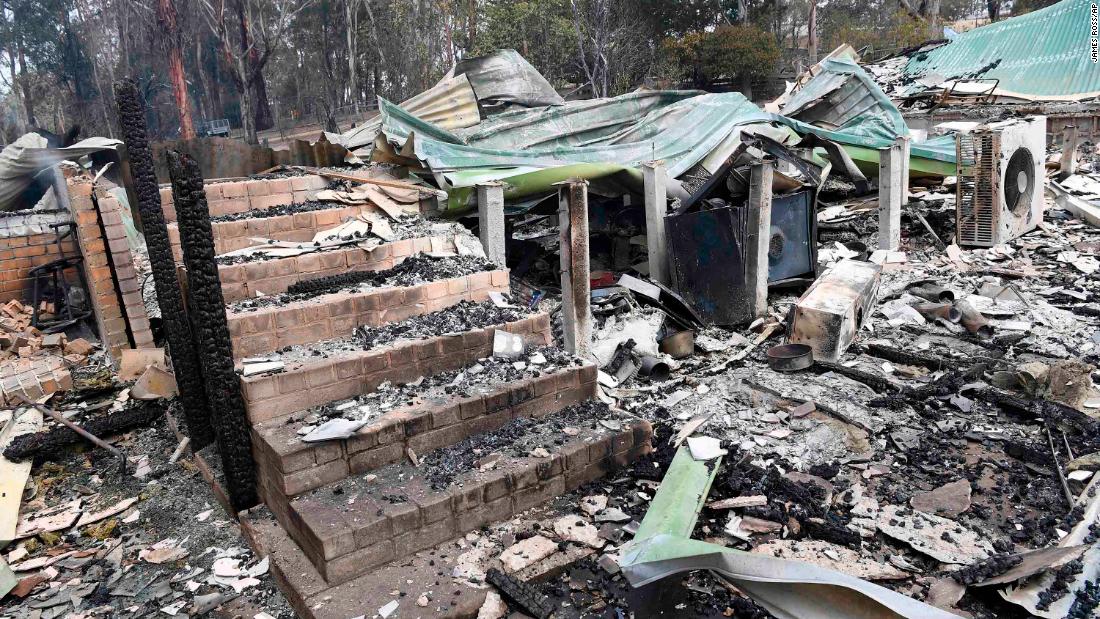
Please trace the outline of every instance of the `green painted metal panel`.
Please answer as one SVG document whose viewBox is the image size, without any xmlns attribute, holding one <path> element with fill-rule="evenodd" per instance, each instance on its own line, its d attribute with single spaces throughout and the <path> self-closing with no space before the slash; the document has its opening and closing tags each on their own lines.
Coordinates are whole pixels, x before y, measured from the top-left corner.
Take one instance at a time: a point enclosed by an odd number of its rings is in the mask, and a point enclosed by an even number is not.
<svg viewBox="0 0 1100 619">
<path fill-rule="evenodd" d="M 906 79 L 916 79 L 935 74 L 946 80 L 961 78 L 992 78 L 1000 80 L 998 94 L 1032 99 L 1055 100 L 1077 100 L 1100 95 L 1100 65 L 1091 59 L 1090 13 L 1096 0 L 1064 0 L 1054 5 L 960 34 L 955 40 L 934 49 L 914 55 L 905 67 Z M 910 94 L 920 92 L 925 86 L 914 84 L 904 92 Z"/>
</svg>

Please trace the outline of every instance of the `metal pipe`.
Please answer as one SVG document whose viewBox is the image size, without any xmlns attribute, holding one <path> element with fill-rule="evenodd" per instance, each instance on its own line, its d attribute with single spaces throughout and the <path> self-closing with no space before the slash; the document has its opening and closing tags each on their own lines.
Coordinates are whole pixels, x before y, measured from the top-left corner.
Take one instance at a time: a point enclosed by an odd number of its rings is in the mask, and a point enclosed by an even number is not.
<svg viewBox="0 0 1100 619">
<path fill-rule="evenodd" d="M 948 303 L 927 303 L 913 306 L 916 311 L 929 321 L 940 319 L 946 320 L 952 323 L 959 323 L 962 317 L 961 312 L 955 307 Z"/>
<path fill-rule="evenodd" d="M 907 292 L 913 295 L 927 300 L 933 303 L 950 303 L 955 301 L 955 296 L 952 291 L 935 284 L 927 283 L 908 288 Z"/>
<path fill-rule="evenodd" d="M 646 377 L 655 382 L 662 382 L 668 380 L 670 373 L 670 369 L 667 363 L 654 356 L 646 356 L 642 358 L 639 370 L 639 375 Z"/>
<path fill-rule="evenodd" d="M 971 304 L 964 300 L 956 303 L 956 308 L 961 312 L 961 324 L 966 328 L 968 332 L 982 338 L 987 339 L 992 337 L 994 333 L 994 329 L 990 322 Z"/>
</svg>

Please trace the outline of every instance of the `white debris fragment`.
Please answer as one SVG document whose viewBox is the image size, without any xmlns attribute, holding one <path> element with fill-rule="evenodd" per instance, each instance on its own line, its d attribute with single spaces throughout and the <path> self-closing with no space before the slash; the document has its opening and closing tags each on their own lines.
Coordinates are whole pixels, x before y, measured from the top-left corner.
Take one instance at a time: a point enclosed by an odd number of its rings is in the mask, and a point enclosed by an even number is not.
<svg viewBox="0 0 1100 619">
<path fill-rule="evenodd" d="M 557 544 L 551 540 L 541 535 L 535 535 L 511 546 L 502 553 L 499 558 L 506 572 L 513 573 L 521 570 L 549 556 L 557 551 Z"/>
<path fill-rule="evenodd" d="M 710 460 L 727 454 L 728 450 L 721 448 L 721 441 L 713 437 L 697 436 L 693 436 L 686 439 L 687 444 L 693 458 L 698 461 Z"/>
<path fill-rule="evenodd" d="M 564 540 L 583 544 L 598 549 L 605 545 L 605 540 L 599 538 L 597 529 L 593 526 L 578 516 L 569 515 L 562 517 L 555 521 L 554 526 L 555 533 Z"/>
<path fill-rule="evenodd" d="M 378 614 L 382 619 L 386 619 L 396 611 L 400 603 L 396 600 L 392 600 L 386 604 L 378 609 Z"/>
<path fill-rule="evenodd" d="M 581 499 L 580 504 L 580 509 L 590 516 L 593 516 L 606 508 L 608 503 L 608 497 L 604 495 L 590 495 Z"/>
<path fill-rule="evenodd" d="M 973 531 L 952 520 L 895 505 L 891 505 L 881 508 L 876 523 L 878 530 L 888 536 L 909 545 L 916 550 L 944 563 L 961 564 L 968 564 L 987 558 L 992 551 L 991 545 L 982 539 Z"/>
<path fill-rule="evenodd" d="M 508 611 L 508 606 L 504 602 L 500 595 L 495 591 L 491 590 L 487 593 L 485 600 L 479 610 L 477 615 L 477 619 L 501 619 L 507 615 Z"/>
</svg>

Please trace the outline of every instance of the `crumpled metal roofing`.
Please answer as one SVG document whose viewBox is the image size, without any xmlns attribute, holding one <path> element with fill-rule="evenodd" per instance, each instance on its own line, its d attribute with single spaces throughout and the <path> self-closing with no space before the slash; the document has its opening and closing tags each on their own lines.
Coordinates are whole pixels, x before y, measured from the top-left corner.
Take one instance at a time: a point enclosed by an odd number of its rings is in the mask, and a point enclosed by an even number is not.
<svg viewBox="0 0 1100 619">
<path fill-rule="evenodd" d="M 476 125 L 481 119 L 477 98 L 465 74 L 455 77 L 449 76 L 442 79 L 435 86 L 412 97 L 401 104 L 405 109 L 419 117 L 436 124 L 446 129 L 455 129 Z M 381 117 L 377 116 L 342 134 L 326 134 L 327 139 L 333 143 L 339 144 L 352 151 L 372 146 L 381 129 Z"/>
<path fill-rule="evenodd" d="M 866 71 L 849 57 L 827 58 L 819 64 L 819 72 L 799 89 L 790 94 L 779 113 L 783 122 L 800 133 L 812 133 L 844 145 L 864 149 L 879 149 L 887 147 L 898 137 L 911 134 L 899 110 Z M 911 144 L 911 153 L 913 157 L 951 163 L 955 160 L 954 138 L 949 136 Z"/>
<path fill-rule="evenodd" d="M 905 95 L 919 93 L 933 83 L 941 83 L 963 78 L 991 78 L 1001 80 L 994 94 L 1028 100 L 1078 100 L 1100 96 L 1100 66 L 1090 58 L 1090 13 L 1095 0 L 1064 0 L 1054 5 L 960 34 L 955 40 L 929 51 L 915 54 L 905 66 L 907 79 L 922 79 L 924 84 L 914 83 L 904 91 Z"/>
<path fill-rule="evenodd" d="M 878 170 L 878 151 L 909 132 L 898 109 L 859 65 L 843 55 L 820 62 L 817 74 L 786 99 L 780 115 L 764 111 L 738 93 L 706 93 L 699 91 L 638 91 L 611 98 L 567 102 L 539 107 L 522 107 L 487 117 L 475 124 L 449 125 L 434 122 L 406 106 L 379 99 L 381 131 L 385 139 L 377 141 L 374 159 L 423 166 L 449 194 L 449 209 L 470 207 L 470 188 L 484 181 L 504 181 L 507 185 L 505 196 L 509 201 L 554 193 L 553 184 L 574 175 L 618 187 L 641 188 L 640 164 L 658 159 L 666 163 L 669 179 L 677 179 L 699 165 L 712 173 L 741 142 L 740 133 L 746 130 L 792 144 L 808 133 L 840 144 L 862 168 Z M 944 175 L 952 172 L 955 154 L 953 139 L 912 144 L 913 172 Z M 493 61 L 515 61 L 507 55 Z M 526 92 L 526 85 L 520 84 L 517 92 Z M 478 90 L 473 75 L 469 82 Z"/>
</svg>

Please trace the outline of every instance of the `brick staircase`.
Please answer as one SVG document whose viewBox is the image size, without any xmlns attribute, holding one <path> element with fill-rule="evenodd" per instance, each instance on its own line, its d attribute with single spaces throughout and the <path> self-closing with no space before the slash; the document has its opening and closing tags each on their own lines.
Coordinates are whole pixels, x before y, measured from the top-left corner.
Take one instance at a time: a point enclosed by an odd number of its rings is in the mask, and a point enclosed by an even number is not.
<svg viewBox="0 0 1100 619">
<path fill-rule="evenodd" d="M 241 377 L 263 506 L 242 514 L 242 527 L 258 551 L 272 558 L 272 571 L 300 617 L 369 617 L 391 598 L 382 584 L 410 577 L 415 565 L 434 571 L 416 555 L 496 521 L 508 519 L 600 477 L 652 449 L 650 424 L 627 416 L 620 418 L 595 400 L 597 367 L 554 348 L 548 314 L 494 306 L 489 293 L 509 291 L 508 270 L 491 268 L 404 285 L 352 286 L 311 295 L 283 295 L 275 302 L 255 302 L 256 290 L 271 298 L 299 283 L 348 272 L 375 271 L 381 276 L 415 254 L 455 248 L 453 238 L 428 234 L 384 244 L 369 253 L 357 248 L 219 266 L 236 360 L 257 356 L 284 362 L 281 371 Z M 302 439 L 325 420 L 345 417 L 367 421 L 348 438 L 313 442 Z M 523 336 L 531 354 L 519 361 L 492 357 L 496 331 Z M 441 616 L 465 616 L 483 600 L 485 589 L 455 588 L 452 607 Z M 222 201 L 244 213 L 240 196 L 228 197 L 223 186 Z M 375 335 L 371 340 L 356 332 L 362 327 Z M 232 222 L 249 229 L 252 218 Z"/>
</svg>

